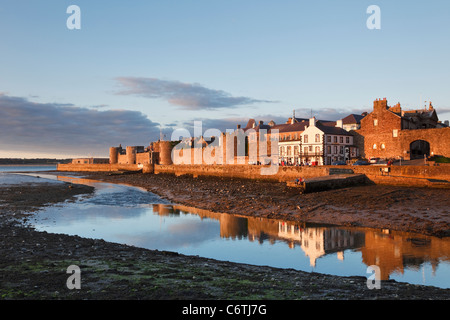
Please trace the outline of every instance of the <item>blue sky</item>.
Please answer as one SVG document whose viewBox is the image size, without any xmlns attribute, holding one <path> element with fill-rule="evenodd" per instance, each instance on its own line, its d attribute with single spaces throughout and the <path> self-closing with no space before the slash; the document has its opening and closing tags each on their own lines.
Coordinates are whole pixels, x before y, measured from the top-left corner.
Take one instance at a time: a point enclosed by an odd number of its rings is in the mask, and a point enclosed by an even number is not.
<svg viewBox="0 0 450 320">
<path fill-rule="evenodd" d="M 450 1 L 365 1 L 361 0 L 275 1 L 262 0 L 130 1 L 42 1 L 0 0 L 0 157 L 37 157 L 106 156 L 111 145 L 146 145 L 159 137 L 160 130 L 168 134 L 175 128 L 192 126 L 194 121 L 203 120 L 203 128 L 235 128 L 237 123 L 245 125 L 248 119 L 283 122 L 296 110 L 296 116 L 309 117 L 311 113 L 320 119 L 335 120 L 352 113 L 371 111 L 373 99 L 386 97 L 391 105 L 400 102 L 405 109 L 416 109 L 431 99 L 441 121 L 450 119 L 450 37 Z M 381 10 L 381 30 L 370 30 L 366 27 L 367 7 L 377 4 Z M 68 5 L 79 5 L 81 12 L 81 30 L 69 30 L 66 25 Z"/>
</svg>

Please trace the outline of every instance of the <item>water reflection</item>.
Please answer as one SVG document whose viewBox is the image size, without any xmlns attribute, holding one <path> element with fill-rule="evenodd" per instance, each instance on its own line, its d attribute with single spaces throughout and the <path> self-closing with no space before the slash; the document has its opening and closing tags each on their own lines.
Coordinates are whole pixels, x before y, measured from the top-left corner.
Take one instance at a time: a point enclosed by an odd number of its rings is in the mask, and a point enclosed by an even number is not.
<svg viewBox="0 0 450 320">
<path fill-rule="evenodd" d="M 97 189 L 93 196 L 81 199 L 77 202 L 46 208 L 37 215 L 35 224 L 36 228 L 50 232 L 74 234 L 92 238 L 102 238 L 108 241 L 124 243 L 151 249 L 166 250 L 223 260 L 319 272 L 340 275 L 356 275 L 367 276 L 366 271 L 368 265 L 376 265 L 380 267 L 382 280 L 393 279 L 400 281 L 438 286 L 446 288 L 450 288 L 450 239 L 446 238 L 442 239 L 409 233 L 365 228 L 351 228 L 304 224 L 268 219 L 216 213 L 205 210 L 172 204 L 142 189 L 121 185 L 110 184 L 86 180 L 82 181 L 73 177 L 59 177 L 60 180 L 93 185 Z"/>
<path fill-rule="evenodd" d="M 179 216 L 183 214 L 196 214 L 202 219 L 213 219 L 220 222 L 220 237 L 234 239 L 247 239 L 251 241 L 256 241 L 261 244 L 266 241 L 272 244 L 282 241 L 286 243 L 289 248 L 293 249 L 297 246 L 301 248 L 302 252 L 309 258 L 310 266 L 315 267 L 318 259 L 327 255 L 336 254 L 337 260 L 344 260 L 344 251 L 351 250 L 360 252 L 362 261 L 366 266 L 375 265 L 381 267 L 381 280 L 388 280 L 393 273 L 402 274 L 408 269 L 419 271 L 422 265 L 426 263 L 430 263 L 434 276 L 440 263 L 450 263 L 450 239 L 425 236 L 411 233 L 367 228 L 345 228 L 325 226 L 312 226 L 296 224 L 291 222 L 260 218 L 238 216 L 211 212 L 199 209 L 174 205 L 154 204 L 152 210 L 162 216 Z"/>
</svg>

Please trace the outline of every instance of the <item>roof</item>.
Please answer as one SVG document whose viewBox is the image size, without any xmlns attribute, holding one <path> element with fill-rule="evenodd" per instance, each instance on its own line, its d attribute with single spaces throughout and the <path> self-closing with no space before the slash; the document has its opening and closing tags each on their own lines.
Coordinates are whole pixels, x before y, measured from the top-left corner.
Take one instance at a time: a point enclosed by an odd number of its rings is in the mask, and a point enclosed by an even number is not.
<svg viewBox="0 0 450 320">
<path fill-rule="evenodd" d="M 280 132 L 278 133 L 289 132 L 295 132 L 304 131 L 306 126 L 309 125 L 309 121 L 306 121 L 304 120 L 300 122 L 296 122 L 292 124 L 286 124 L 288 123 L 275 125 L 271 127 L 270 126 L 270 130 L 277 130 Z"/>
<path fill-rule="evenodd" d="M 245 128 L 242 129 L 245 131 L 249 129 L 252 129 L 255 125 L 256 127 L 256 123 L 255 119 L 249 119 L 249 120 Z"/>
<path fill-rule="evenodd" d="M 309 119 L 295 118 L 294 123 L 288 123 L 278 124 L 271 126 L 267 124 L 261 124 L 257 125 L 257 122 L 253 119 L 249 119 L 249 120 L 246 126 L 243 130 L 244 132 L 251 129 L 255 130 L 255 132 L 259 132 L 260 129 L 265 129 L 269 133 L 273 130 L 278 130 L 279 133 L 296 132 L 303 132 L 309 125 Z M 329 134 L 344 135 L 350 135 L 347 131 L 341 128 L 336 127 L 336 121 L 322 120 L 317 120 L 316 125 L 321 130 L 325 133 Z M 364 116 L 358 116 L 362 119 Z M 356 119 L 358 115 L 354 115 Z"/>
<path fill-rule="evenodd" d="M 326 134 L 342 135 L 351 136 L 351 134 L 347 131 L 342 128 L 338 127 L 334 127 L 325 125 L 319 123 L 315 125 L 317 126 L 316 127 Z"/>
<path fill-rule="evenodd" d="M 432 110 L 406 110 L 402 112 L 402 117 L 405 118 L 410 118 L 414 117 L 427 118 L 433 119 L 437 121 L 438 119 L 436 112 L 433 108 Z"/>
<path fill-rule="evenodd" d="M 343 124 L 359 124 L 361 120 L 362 119 L 366 116 L 362 115 L 354 114 L 351 114 L 346 117 L 342 119 Z"/>
</svg>

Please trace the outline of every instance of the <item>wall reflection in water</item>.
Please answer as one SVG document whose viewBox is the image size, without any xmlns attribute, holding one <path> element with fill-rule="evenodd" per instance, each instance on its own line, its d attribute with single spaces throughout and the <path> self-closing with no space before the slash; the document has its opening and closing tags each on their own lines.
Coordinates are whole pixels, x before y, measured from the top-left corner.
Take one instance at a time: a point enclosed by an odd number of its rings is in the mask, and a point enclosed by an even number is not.
<svg viewBox="0 0 450 320">
<path fill-rule="evenodd" d="M 337 259 L 344 260 L 344 250 L 360 251 L 363 263 L 367 265 L 376 265 L 381 268 L 381 280 L 388 280 L 390 275 L 394 273 L 404 273 L 405 268 L 419 270 L 424 263 L 430 263 L 434 272 L 440 263 L 448 263 L 450 259 L 450 239 L 431 237 L 411 233 L 365 228 L 352 228 L 304 225 L 298 224 L 292 222 L 217 213 L 189 207 L 174 205 L 157 204 L 152 206 L 154 212 L 162 216 L 178 216 L 182 214 L 196 214 L 202 219 L 212 219 L 220 221 L 220 234 L 221 238 L 240 239 L 247 239 L 251 241 L 276 243 L 274 242 L 284 242 L 291 248 L 300 247 L 309 260 L 312 267 L 316 266 L 320 258 L 330 254 L 336 254 Z"/>
</svg>

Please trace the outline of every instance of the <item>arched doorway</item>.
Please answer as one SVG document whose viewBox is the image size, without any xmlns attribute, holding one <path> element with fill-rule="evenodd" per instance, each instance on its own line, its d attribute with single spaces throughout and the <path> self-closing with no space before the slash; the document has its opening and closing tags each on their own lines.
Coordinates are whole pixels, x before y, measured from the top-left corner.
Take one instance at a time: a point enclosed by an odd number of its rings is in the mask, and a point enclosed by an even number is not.
<svg viewBox="0 0 450 320">
<path fill-rule="evenodd" d="M 430 143 L 424 140 L 414 140 L 410 145 L 410 159 L 417 159 L 421 158 L 423 159 L 425 155 L 429 156 L 430 154 Z"/>
</svg>

